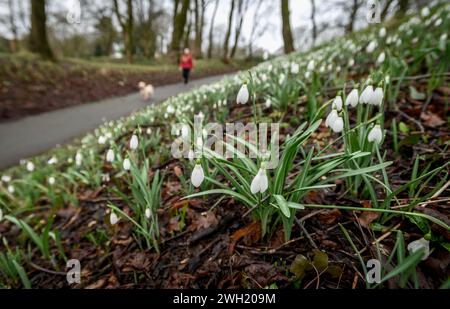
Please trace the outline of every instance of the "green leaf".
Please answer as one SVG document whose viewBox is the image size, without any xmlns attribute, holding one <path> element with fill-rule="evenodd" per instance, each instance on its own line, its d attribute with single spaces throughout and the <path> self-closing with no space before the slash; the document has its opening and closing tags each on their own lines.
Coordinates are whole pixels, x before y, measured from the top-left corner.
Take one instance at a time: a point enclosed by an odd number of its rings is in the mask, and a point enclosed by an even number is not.
<svg viewBox="0 0 450 309">
<path fill-rule="evenodd" d="M 289 208 L 288 203 L 282 195 L 274 195 L 274 197 L 280 209 L 283 214 L 284 215 L 288 218 L 291 216 Z"/>
</svg>

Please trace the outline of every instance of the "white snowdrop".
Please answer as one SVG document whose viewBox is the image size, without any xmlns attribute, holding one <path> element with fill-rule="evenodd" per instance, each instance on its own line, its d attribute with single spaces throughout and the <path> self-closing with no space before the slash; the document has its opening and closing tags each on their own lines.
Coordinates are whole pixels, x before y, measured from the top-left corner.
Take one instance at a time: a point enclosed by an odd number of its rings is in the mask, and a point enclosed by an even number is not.
<svg viewBox="0 0 450 309">
<path fill-rule="evenodd" d="M 52 176 L 48 178 L 48 184 L 50 185 L 54 185 L 56 181 L 56 179 Z"/>
<path fill-rule="evenodd" d="M 348 64 L 349 68 L 350 67 L 354 66 L 355 62 L 356 61 L 352 58 L 350 58 Z"/>
<path fill-rule="evenodd" d="M 146 208 L 145 211 L 145 217 L 148 219 L 150 219 L 151 215 L 151 211 L 150 208 Z"/>
<path fill-rule="evenodd" d="M 110 218 L 110 224 L 113 225 L 117 224 L 117 223 L 119 220 L 118 216 L 113 212 L 111 212 L 110 216 L 109 220 Z"/>
<path fill-rule="evenodd" d="M 421 238 L 419 239 L 414 241 L 408 244 L 407 247 L 408 251 L 412 254 L 421 249 L 424 249 L 424 254 L 422 258 L 422 260 L 426 260 L 430 254 L 429 241 L 423 238 Z"/>
<path fill-rule="evenodd" d="M 265 106 L 266 108 L 270 108 L 271 107 L 271 103 L 272 103 L 270 98 L 267 98 L 265 102 Z"/>
<path fill-rule="evenodd" d="M 237 96 L 236 100 L 237 104 L 245 104 L 248 102 L 249 98 L 249 90 L 248 92 L 247 84 L 243 84 L 240 89 L 237 95 Z"/>
<path fill-rule="evenodd" d="M 7 175 L 2 175 L 1 180 L 2 182 L 7 183 L 11 181 L 11 176 Z"/>
<path fill-rule="evenodd" d="M 191 182 L 196 188 L 200 186 L 204 179 L 204 173 L 203 169 L 201 165 L 197 163 L 194 167 L 194 168 L 191 175 Z"/>
<path fill-rule="evenodd" d="M 261 167 L 256 175 L 253 179 L 251 183 L 251 190 L 252 194 L 254 194 L 259 193 L 257 192 L 263 193 L 267 190 L 268 186 L 268 179 L 267 177 L 265 168 Z"/>
<path fill-rule="evenodd" d="M 332 103 L 332 108 L 338 110 L 336 111 L 340 111 L 342 110 L 343 102 L 341 96 L 336 96 Z"/>
<path fill-rule="evenodd" d="M 130 170 L 131 167 L 131 163 L 129 159 L 127 158 L 126 157 L 123 161 L 123 169 L 127 171 Z"/>
<path fill-rule="evenodd" d="M 106 157 L 106 161 L 109 162 L 113 162 L 115 157 L 115 155 L 113 149 L 109 149 L 107 152 Z"/>
<path fill-rule="evenodd" d="M 442 19 L 440 17 L 439 20 L 438 18 L 434 24 L 435 27 L 439 27 L 442 23 Z"/>
<path fill-rule="evenodd" d="M 422 18 L 423 17 L 427 17 L 430 13 L 430 12 L 429 8 L 425 6 L 421 11 Z"/>
<path fill-rule="evenodd" d="M 28 161 L 26 165 L 26 167 L 27 171 L 32 172 L 34 171 L 35 167 L 36 166 L 32 163 L 34 162 Z"/>
<path fill-rule="evenodd" d="M 336 110 L 333 109 L 328 115 L 326 119 L 325 124 L 326 126 L 331 128 L 332 125 L 337 117 L 339 117 Z"/>
<path fill-rule="evenodd" d="M 298 63 L 292 63 L 291 66 L 291 73 L 295 75 L 299 73 L 300 68 Z"/>
<path fill-rule="evenodd" d="M 134 150 L 137 149 L 139 144 L 137 135 L 133 134 L 131 138 L 129 143 L 130 149 Z"/>
<path fill-rule="evenodd" d="M 9 185 L 7 188 L 8 192 L 11 194 L 13 194 L 15 191 L 15 189 L 13 185 Z"/>
<path fill-rule="evenodd" d="M 363 91 L 360 96 L 359 101 L 359 102 L 363 104 L 367 104 L 369 103 L 374 91 L 372 86 L 370 85 L 368 85 Z"/>
<path fill-rule="evenodd" d="M 102 135 L 102 137 L 101 135 L 98 139 L 98 144 L 102 145 L 106 143 L 106 139 L 107 140 L 105 136 Z"/>
<path fill-rule="evenodd" d="M 357 106 L 359 99 L 358 91 L 357 89 L 353 89 L 348 95 L 346 98 L 345 103 L 346 106 L 351 105 L 349 106 L 355 107 Z"/>
<path fill-rule="evenodd" d="M 77 166 L 80 166 L 82 163 L 83 157 L 81 153 L 79 152 L 77 152 L 75 158 L 75 162 Z"/>
<path fill-rule="evenodd" d="M 109 173 L 106 173 L 102 175 L 102 180 L 105 184 L 106 183 L 110 181 L 110 177 Z"/>
<path fill-rule="evenodd" d="M 56 157 L 54 156 L 50 158 L 47 163 L 50 165 L 53 165 L 57 163 L 58 161 Z"/>
<path fill-rule="evenodd" d="M 338 133 L 342 131 L 344 125 L 343 118 L 339 116 L 335 118 L 331 125 L 333 132 Z"/>
<path fill-rule="evenodd" d="M 265 61 L 269 59 L 269 52 L 268 51 L 264 51 L 263 56 L 263 60 Z"/>
<path fill-rule="evenodd" d="M 377 87 L 373 92 L 368 103 L 376 106 L 380 106 L 382 103 L 384 95 L 383 90 L 381 87 Z"/>
<path fill-rule="evenodd" d="M 371 142 L 375 142 L 376 144 L 380 144 L 382 140 L 383 134 L 380 125 L 377 124 L 371 129 L 368 135 L 368 141 Z"/>
<path fill-rule="evenodd" d="M 379 31 L 379 35 L 382 39 L 383 38 L 386 36 L 386 27 L 385 29 L 384 27 L 380 29 Z"/>
<path fill-rule="evenodd" d="M 366 52 L 368 53 L 372 53 L 377 47 L 377 45 L 376 41 L 371 41 L 366 48 Z"/>
<path fill-rule="evenodd" d="M 307 66 L 307 70 L 309 71 L 313 71 L 315 67 L 315 63 L 314 60 L 310 60 Z"/>
<path fill-rule="evenodd" d="M 380 54 L 377 59 L 377 63 L 380 64 L 382 64 L 384 62 L 385 58 L 385 52 L 384 52 L 380 53 Z"/>
</svg>

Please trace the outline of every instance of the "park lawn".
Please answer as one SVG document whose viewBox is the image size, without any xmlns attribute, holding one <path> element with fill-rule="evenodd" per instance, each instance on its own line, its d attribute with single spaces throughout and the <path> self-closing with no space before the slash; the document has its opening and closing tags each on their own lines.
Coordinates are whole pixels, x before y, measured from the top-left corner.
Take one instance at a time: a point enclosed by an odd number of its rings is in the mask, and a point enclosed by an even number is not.
<svg viewBox="0 0 450 309">
<path fill-rule="evenodd" d="M 128 64 L 120 61 L 103 58 L 87 60 L 81 59 L 62 59 L 55 63 L 48 61 L 44 61 L 29 53 L 7 54 L 2 53 L 0 57 L 0 78 L 1 82 L 0 101 L 0 121 L 6 121 L 74 105 L 92 102 L 111 97 L 124 95 L 137 91 L 137 85 L 140 80 L 157 86 L 179 82 L 181 78 L 176 64 L 164 59 L 153 61 L 139 61 L 135 64 Z M 197 61 L 192 77 L 194 79 L 233 72 L 254 65 L 255 61 L 238 61 L 226 64 L 217 59 L 202 59 Z"/>
</svg>

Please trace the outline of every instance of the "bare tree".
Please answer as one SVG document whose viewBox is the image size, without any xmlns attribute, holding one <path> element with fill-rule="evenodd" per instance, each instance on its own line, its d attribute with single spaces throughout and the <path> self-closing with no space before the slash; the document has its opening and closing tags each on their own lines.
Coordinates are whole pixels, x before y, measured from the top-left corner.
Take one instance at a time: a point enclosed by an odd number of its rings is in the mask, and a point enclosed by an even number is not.
<svg viewBox="0 0 450 309">
<path fill-rule="evenodd" d="M 228 19 L 228 23 L 227 30 L 225 36 L 224 44 L 223 49 L 223 57 L 224 61 L 227 61 L 228 59 L 229 45 L 229 39 L 230 41 L 232 27 L 233 19 L 235 4 L 235 0 L 231 0 L 231 5 Z"/>
<path fill-rule="evenodd" d="M 399 0 L 398 3 L 398 9 L 395 16 L 400 17 L 405 15 L 407 10 L 408 10 L 410 4 L 409 0 Z"/>
<path fill-rule="evenodd" d="M 43 58 L 53 60 L 55 59 L 52 51 L 48 42 L 46 20 L 45 0 L 31 0 L 31 24 L 30 45 L 30 49 L 32 52 L 40 54 Z"/>
<path fill-rule="evenodd" d="M 386 17 L 390 7 L 393 2 L 393 0 L 386 0 L 384 4 L 383 9 L 381 11 L 380 17 L 382 21 L 385 20 Z"/>
<path fill-rule="evenodd" d="M 248 51 L 249 57 L 252 58 L 253 56 L 253 42 L 257 33 L 257 30 L 260 24 L 261 18 L 260 11 L 264 0 L 258 0 L 257 5 L 256 3 L 255 11 L 253 17 L 253 22 L 249 38 Z M 270 25 L 266 21 L 265 25 Z"/>
<path fill-rule="evenodd" d="M 174 19 L 172 35 L 172 39 L 170 47 L 171 52 L 178 54 L 180 51 L 180 46 L 184 33 L 187 19 L 187 15 L 190 5 L 190 0 L 175 0 L 174 11 Z M 181 8 L 179 7 L 181 3 Z"/>
<path fill-rule="evenodd" d="M 316 13 L 316 9 L 315 0 L 311 0 L 311 14 L 312 32 L 312 45 L 316 45 L 315 44 L 317 37 L 317 26 L 315 18 Z"/>
<path fill-rule="evenodd" d="M 126 17 L 122 16 L 120 12 L 119 5 L 117 0 L 113 0 L 114 6 L 114 10 L 119 23 L 122 29 L 123 39 L 128 63 L 132 63 L 133 61 L 134 48 L 133 35 L 133 22 L 134 24 L 133 15 L 133 5 L 132 0 L 126 0 L 126 14 L 125 12 Z"/>
<path fill-rule="evenodd" d="M 190 38 L 191 34 L 192 26 L 194 22 L 193 20 L 194 16 L 192 15 L 194 15 L 192 10 L 189 10 L 187 16 L 187 25 L 186 23 L 183 39 L 183 44 L 184 48 L 189 48 L 190 46 Z"/>
<path fill-rule="evenodd" d="M 361 5 L 361 4 L 360 0 L 353 0 L 352 5 L 350 11 L 349 21 L 345 27 L 345 31 L 346 33 L 350 33 L 353 32 L 354 28 L 354 25 L 358 11 Z"/>
<path fill-rule="evenodd" d="M 230 54 L 230 58 L 234 58 L 238 45 L 241 32 L 244 18 L 245 15 L 248 7 L 248 1 L 244 0 L 238 0 L 238 7 L 236 20 L 235 31 L 234 43 Z"/>
<path fill-rule="evenodd" d="M 211 17 L 209 33 L 208 40 L 209 42 L 207 54 L 208 58 L 210 59 L 212 58 L 213 44 L 214 46 L 213 38 L 214 22 L 217 12 L 219 6 L 220 0 L 216 0 L 216 1 L 212 17 Z"/>
<path fill-rule="evenodd" d="M 284 43 L 284 50 L 286 54 L 287 54 L 294 51 L 294 44 L 291 27 L 290 22 L 289 0 L 281 0 L 281 4 L 282 26 L 282 32 Z"/>
<path fill-rule="evenodd" d="M 194 54 L 198 58 L 202 58 L 202 48 L 203 36 L 203 32 L 205 21 L 205 12 L 210 2 L 205 0 L 195 0 L 195 33 L 194 50 Z"/>
</svg>

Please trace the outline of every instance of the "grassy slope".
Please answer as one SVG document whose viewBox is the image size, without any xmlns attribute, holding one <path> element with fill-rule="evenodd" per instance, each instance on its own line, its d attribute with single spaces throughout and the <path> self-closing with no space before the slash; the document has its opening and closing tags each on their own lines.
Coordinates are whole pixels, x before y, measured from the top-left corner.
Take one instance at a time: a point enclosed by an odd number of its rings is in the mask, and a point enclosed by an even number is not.
<svg viewBox="0 0 450 309">
<path fill-rule="evenodd" d="M 141 111 L 123 120 L 106 124 L 82 139 L 80 143 L 56 150 L 33 160 L 37 169 L 32 173 L 27 172 L 24 165 L 16 167 L 4 172 L 14 178 L 12 183 L 16 188 L 15 195 L 7 194 L 5 185 L 1 188 L 0 205 L 9 213 L 27 220 L 34 226 L 39 226 L 38 219 L 47 217 L 48 212 L 36 213 L 36 205 L 59 209 L 63 204 L 73 210 L 73 205 L 82 205 L 89 199 L 88 209 L 101 209 L 101 219 L 107 218 L 104 202 L 92 205 L 100 193 L 100 199 L 112 200 L 117 197 L 107 189 L 116 187 L 127 192 L 128 199 L 134 197 L 126 190 L 129 186 L 127 175 L 123 172 L 121 159 L 128 156 L 128 144 L 130 135 L 137 132 L 143 149 L 137 155 L 138 164 L 147 158 L 153 167 L 162 169 L 161 165 L 170 161 L 169 145 L 173 139 L 166 124 L 191 119 L 193 115 L 201 111 L 210 120 L 238 119 L 249 112 L 248 105 L 235 112 L 235 96 L 246 74 L 235 79 L 230 79 L 209 87 L 205 87 L 169 100 L 159 106 Z M 413 115 L 418 110 L 418 118 L 424 102 L 412 98 L 408 86 L 413 86 L 433 99 L 430 105 L 431 112 L 442 118 L 446 115 L 443 110 L 444 102 L 448 105 L 448 96 L 441 96 L 437 91 L 447 84 L 442 74 L 448 72 L 448 39 L 441 50 L 440 39 L 450 21 L 448 11 L 440 11 L 444 22 L 430 31 L 424 20 L 412 25 L 414 30 L 411 34 L 408 29 L 388 28 L 388 37 L 397 37 L 392 45 L 384 45 L 386 40 L 377 37 L 379 27 L 358 33 L 351 38 L 340 38 L 306 53 L 293 54 L 262 65 L 251 71 L 261 81 L 264 74 L 269 82 L 258 82 L 258 102 L 264 102 L 266 96 L 275 97 L 281 75 L 288 76 L 289 80 L 303 80 L 307 87 L 302 88 L 301 97 L 291 102 L 288 111 L 283 112 L 274 106 L 262 112 L 275 121 L 282 119 L 284 125 L 293 131 L 296 123 L 307 118 L 308 108 L 304 98 L 315 99 L 319 107 L 333 98 L 344 83 L 364 83 L 370 73 L 380 80 L 390 75 L 391 81 L 386 87 L 386 102 L 392 106 L 384 111 L 390 122 L 397 108 Z M 395 160 L 395 165 L 389 172 L 393 182 L 403 183 L 411 177 L 411 159 L 416 151 L 421 151 L 425 162 L 429 160 L 442 165 L 448 158 L 448 151 L 439 147 L 448 143 L 448 137 L 443 136 L 441 132 L 448 132 L 448 122 L 440 128 L 426 123 L 426 132 L 419 134 L 420 143 L 412 144 L 404 143 L 404 153 L 392 154 L 393 138 L 388 126 L 384 129 L 389 132 L 383 145 L 389 159 Z M 183 183 L 176 185 L 180 172 L 172 172 L 173 166 L 165 170 L 168 178 L 164 184 L 166 202 L 161 217 L 165 217 L 178 198 L 186 195 L 192 188 L 186 189 Z M 59 194 L 59 200 L 48 200 L 49 192 L 38 185 L 45 185 L 49 176 L 58 177 L 59 184 L 54 188 Z M 387 54 L 385 64 L 375 64 L 381 49 L 371 53 L 365 52 L 366 46 L 375 39 Z M 389 227 L 398 222 L 410 235 L 421 236 L 423 232 L 399 215 Z M 409 140 L 417 129 L 413 116 L 403 120 L 409 130 L 398 134 L 401 140 Z M 111 164 L 105 164 L 104 157 L 106 147 L 112 147 L 120 158 Z M 182 177 L 188 178 L 192 165 L 182 160 L 176 167 L 182 171 Z M 305 76 L 308 61 L 316 59 L 316 68 L 312 76 Z M 111 133 L 110 146 L 98 145 L 98 138 Z M 430 74 L 431 78 L 419 82 L 413 79 L 403 80 L 405 74 L 409 77 Z M 344 257 L 336 251 L 320 247 L 324 251 L 332 253 L 345 260 L 352 256 L 351 248 Z M 77 151 L 83 155 L 82 166 L 76 166 L 73 161 Z M 299 74 L 288 73 L 292 62 L 300 64 Z M 343 287 L 352 287 L 352 272 L 350 277 L 344 276 L 342 282 Z M 430 156 L 425 146 L 438 144 L 439 148 Z M 59 163 L 51 167 L 46 161 L 52 156 L 57 156 Z M 433 192 L 436 180 L 424 187 L 426 193 Z M 107 224 L 101 223 L 97 231 L 109 232 Z M 330 139 L 329 130 L 322 127 L 320 134 Z M 437 239 L 435 253 L 444 254 Z M 300 248 L 294 244 L 291 250 L 299 250 L 309 245 L 305 241 Z M 392 237 L 384 245 L 385 250 L 391 249 Z M 106 174 L 111 175 L 111 181 L 102 182 L 102 177 Z M 356 227 L 351 233 L 355 239 L 360 232 Z M 216 105 L 224 100 L 229 103 L 225 108 Z M 130 204 L 119 204 L 124 210 L 129 211 Z M 357 261 L 352 259 L 347 269 L 352 269 Z M 358 247 L 366 241 L 363 236 L 357 242 Z M 105 191 L 99 193 L 100 183 L 106 187 Z M 371 230 L 378 237 L 384 234 L 384 228 L 381 233 Z M 405 73 L 401 74 L 404 70 L 401 63 L 408 63 Z M 354 58 L 355 65 L 349 65 L 349 58 Z M 119 246 L 104 244 L 111 250 Z M 33 211 L 37 219 L 26 214 Z M 324 226 L 318 225 L 313 227 L 319 231 Z M 222 269 L 230 269 L 229 265 L 221 265 Z M 224 202 L 217 209 L 227 208 Z M 240 210 L 239 205 L 232 205 L 236 211 Z M 430 284 L 439 286 L 441 282 L 437 281 Z M 415 35 L 421 38 L 414 43 Z M 153 128 L 149 135 L 146 128 Z M 408 201 L 408 196 L 401 196 L 404 200 Z M 333 241 L 345 242 L 342 238 Z M 282 273 L 290 271 L 284 267 Z M 8 238 L 14 241 L 14 234 Z M 330 233 L 332 237 L 339 233 Z M 351 213 L 347 220 L 353 217 Z M 69 247 L 74 244 L 66 243 Z"/>
</svg>

